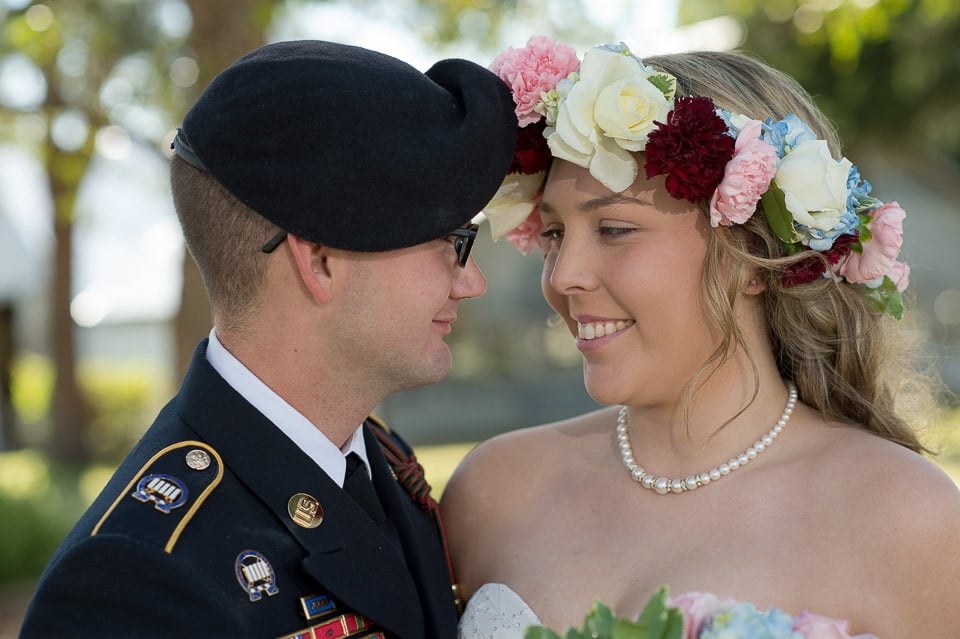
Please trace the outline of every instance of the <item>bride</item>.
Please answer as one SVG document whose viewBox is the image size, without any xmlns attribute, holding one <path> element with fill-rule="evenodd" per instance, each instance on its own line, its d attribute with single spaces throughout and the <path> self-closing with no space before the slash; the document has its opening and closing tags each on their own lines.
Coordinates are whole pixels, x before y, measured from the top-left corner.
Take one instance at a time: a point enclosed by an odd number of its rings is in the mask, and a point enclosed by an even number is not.
<svg viewBox="0 0 960 639">
<path fill-rule="evenodd" d="M 904 211 L 896 203 L 882 204 L 845 157 L 829 124 L 797 82 L 751 58 L 737 53 L 689 53 L 637 60 L 624 45 L 593 48 L 579 61 L 573 50 L 538 36 L 522 49 L 507 49 L 493 67 L 513 90 L 522 131 L 515 163 L 497 198 L 486 210 L 494 234 L 504 234 L 526 253 L 538 244 L 544 255 L 542 293 L 566 324 L 582 355 L 586 389 L 605 408 L 564 421 L 511 432 L 485 442 L 468 455 L 445 490 L 442 506 L 455 571 L 468 604 L 460 625 L 461 638 L 519 639 L 528 625 L 579 626 L 596 600 L 623 617 L 634 618 L 661 584 L 687 614 L 686 637 L 697 637 L 712 619 L 688 605 L 697 592 L 714 593 L 717 610 L 741 601 L 789 616 L 802 637 L 956 637 L 960 626 L 960 491 L 932 462 L 907 421 L 903 400 L 929 394 L 929 385 L 912 373 L 900 318 L 909 269 L 898 260 Z"/>
</svg>

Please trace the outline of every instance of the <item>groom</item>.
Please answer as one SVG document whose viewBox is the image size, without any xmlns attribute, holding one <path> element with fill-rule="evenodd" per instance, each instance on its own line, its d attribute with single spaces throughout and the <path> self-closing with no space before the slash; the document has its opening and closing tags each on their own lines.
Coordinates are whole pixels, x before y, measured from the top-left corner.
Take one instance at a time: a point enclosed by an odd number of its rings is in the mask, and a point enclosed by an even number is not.
<svg viewBox="0 0 960 639">
<path fill-rule="evenodd" d="M 424 74 L 393 58 L 361 48 L 315 41 L 270 44 L 239 59 L 210 84 L 186 117 L 173 145 L 172 193 L 188 249 L 201 271 L 213 309 L 214 329 L 198 347 L 183 384 L 51 560 L 39 584 L 21 632 L 21 638 L 86 637 L 454 637 L 456 612 L 443 540 L 422 472 L 403 440 L 368 414 L 390 393 L 439 381 L 448 373 L 452 359 L 444 340 L 457 316 L 459 301 L 483 294 L 486 281 L 469 255 L 477 227 L 468 223 L 496 192 L 512 158 L 517 126 L 510 94 L 497 76 L 466 60 L 442 60 Z"/>
</svg>

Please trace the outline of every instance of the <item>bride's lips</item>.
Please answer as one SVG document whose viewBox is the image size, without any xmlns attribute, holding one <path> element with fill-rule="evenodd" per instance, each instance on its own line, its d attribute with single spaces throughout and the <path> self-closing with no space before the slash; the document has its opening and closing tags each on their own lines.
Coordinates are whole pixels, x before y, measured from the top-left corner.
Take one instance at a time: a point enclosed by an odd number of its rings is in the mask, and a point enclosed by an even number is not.
<svg viewBox="0 0 960 639">
<path fill-rule="evenodd" d="M 581 351 L 588 350 L 594 350 L 601 347 L 614 339 L 620 334 L 636 324 L 633 319 L 599 319 L 582 317 L 577 319 L 577 335 L 576 340 L 577 346 Z"/>
</svg>

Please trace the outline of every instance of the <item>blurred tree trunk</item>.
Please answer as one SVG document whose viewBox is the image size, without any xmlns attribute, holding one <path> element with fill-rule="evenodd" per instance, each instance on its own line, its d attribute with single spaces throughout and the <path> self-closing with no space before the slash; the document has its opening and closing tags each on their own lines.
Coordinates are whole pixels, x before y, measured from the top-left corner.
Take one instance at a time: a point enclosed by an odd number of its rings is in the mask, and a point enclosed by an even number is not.
<svg viewBox="0 0 960 639">
<path fill-rule="evenodd" d="M 12 450 L 18 448 L 20 443 L 17 433 L 16 413 L 13 408 L 11 392 L 12 364 L 14 346 L 13 339 L 13 304 L 0 302 L 0 450 Z"/>
<path fill-rule="evenodd" d="M 265 43 L 265 30 L 269 23 L 275 1 L 265 0 L 187 0 L 193 15 L 193 28 L 188 40 L 200 69 L 194 100 L 216 75 L 239 57 Z M 197 343 L 208 334 L 212 325 L 212 314 L 202 281 L 196 266 L 189 254 L 185 253 L 183 265 L 183 284 L 180 309 L 175 321 L 177 380 L 182 378 L 190 362 Z"/>
<path fill-rule="evenodd" d="M 52 411 L 52 431 L 49 446 L 52 456 L 60 461 L 73 464 L 81 464 L 89 461 L 89 448 L 86 441 L 90 412 L 77 378 L 76 326 L 71 314 L 73 240 L 72 227 L 75 202 L 80 183 L 93 157 L 95 132 L 99 127 L 95 125 L 91 127 L 87 143 L 76 152 L 65 152 L 56 146 L 48 134 L 46 145 L 46 176 L 53 205 L 54 223 L 54 265 L 51 286 L 51 352 L 56 373 L 53 392 Z M 50 114 L 60 107 L 54 87 L 49 93 L 48 104 Z"/>
</svg>

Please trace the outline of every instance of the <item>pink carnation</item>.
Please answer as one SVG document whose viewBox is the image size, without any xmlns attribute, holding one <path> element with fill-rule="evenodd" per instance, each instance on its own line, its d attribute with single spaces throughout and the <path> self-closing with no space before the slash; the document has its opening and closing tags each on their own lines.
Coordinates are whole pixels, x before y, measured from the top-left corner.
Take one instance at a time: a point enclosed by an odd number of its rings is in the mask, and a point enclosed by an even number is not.
<svg viewBox="0 0 960 639">
<path fill-rule="evenodd" d="M 682 610 L 684 618 L 684 632 L 683 639 L 697 639 L 705 626 L 715 615 L 736 605 L 736 601 L 732 599 L 721 599 L 712 593 L 696 592 L 691 592 L 669 598 L 667 602 L 667 607 L 676 607 Z"/>
<path fill-rule="evenodd" d="M 862 242 L 862 253 L 851 252 L 840 268 L 840 273 L 848 282 L 864 284 L 871 282 L 891 272 L 902 244 L 903 221 L 906 214 L 897 202 L 892 202 L 869 211 L 872 219 L 867 225 L 871 235 L 870 240 Z"/>
<path fill-rule="evenodd" d="M 516 112 L 520 128 L 536 122 L 543 116 L 534 109 L 541 100 L 541 93 L 553 90 L 559 81 L 579 69 L 579 60 L 574 49 L 566 45 L 560 44 L 545 36 L 532 36 L 523 49 L 507 48 L 494 60 L 490 67 L 511 89 L 516 106 Z"/>
<path fill-rule="evenodd" d="M 768 190 L 777 168 L 777 155 L 774 147 L 761 139 L 761 121 L 751 119 L 741 130 L 737 137 L 733 157 L 726 165 L 723 179 L 713 194 L 710 205 L 711 226 L 738 224 L 743 224 L 753 215 L 760 197 Z"/>
<path fill-rule="evenodd" d="M 524 255 L 530 254 L 536 247 L 540 246 L 541 235 L 545 228 L 541 220 L 538 207 L 534 207 L 533 210 L 523 223 L 506 234 L 505 238 L 519 250 Z"/>
<path fill-rule="evenodd" d="M 895 261 L 888 272 L 886 273 L 897 287 L 900 292 L 902 292 L 909 286 L 910 280 L 909 281 L 910 268 L 907 264 L 897 261 Z"/>
</svg>

